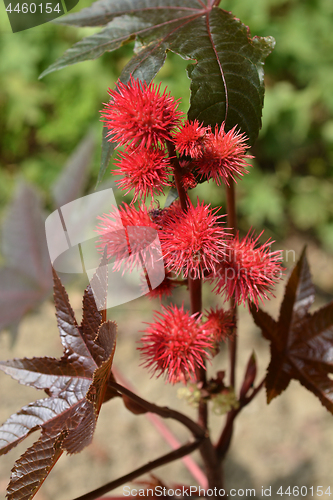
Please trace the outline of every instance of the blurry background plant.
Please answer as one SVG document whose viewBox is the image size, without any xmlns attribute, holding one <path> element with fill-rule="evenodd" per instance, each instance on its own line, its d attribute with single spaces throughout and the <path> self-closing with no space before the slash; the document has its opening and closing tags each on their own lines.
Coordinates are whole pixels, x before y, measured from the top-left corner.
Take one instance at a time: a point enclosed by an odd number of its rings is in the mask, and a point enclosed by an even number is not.
<svg viewBox="0 0 333 500">
<path fill-rule="evenodd" d="M 246 24 L 250 25 L 252 35 L 265 36 L 270 33 L 276 40 L 276 48 L 265 63 L 266 94 L 263 112 L 263 128 L 253 150 L 255 156 L 254 167 L 238 186 L 240 215 L 239 222 L 240 229 L 247 232 L 248 226 L 265 227 L 267 235 L 281 242 L 295 233 L 312 240 L 329 252 L 333 252 L 333 184 L 331 180 L 333 172 L 333 3 L 329 0 L 259 0 L 252 2 L 245 0 L 222 0 L 219 7 L 230 10 Z M 109 99 L 105 89 L 113 86 L 133 50 L 131 44 L 93 61 L 84 62 L 46 76 L 42 81 L 37 77 L 68 48 L 95 29 L 90 28 L 80 29 L 48 24 L 15 34 L 11 33 L 3 2 L 0 3 L 0 219 L 4 218 L 7 206 L 14 195 L 17 179 L 22 178 L 35 185 L 41 194 L 44 206 L 49 210 L 53 209 L 51 188 L 59 176 L 64 164 L 77 145 L 92 127 L 98 145 L 103 125 L 98 121 L 101 104 Z M 187 112 L 188 80 L 184 67 L 189 63 L 170 53 L 167 61 L 156 79 L 166 85 L 176 99 L 182 96 L 181 110 Z M 100 148 L 95 148 L 84 190 L 91 191 L 95 186 L 99 169 Z M 221 204 L 221 190 L 212 183 L 200 185 L 204 199 L 211 200 L 212 206 Z M 91 0 L 81 0 L 74 11 L 89 5 Z"/>
</svg>

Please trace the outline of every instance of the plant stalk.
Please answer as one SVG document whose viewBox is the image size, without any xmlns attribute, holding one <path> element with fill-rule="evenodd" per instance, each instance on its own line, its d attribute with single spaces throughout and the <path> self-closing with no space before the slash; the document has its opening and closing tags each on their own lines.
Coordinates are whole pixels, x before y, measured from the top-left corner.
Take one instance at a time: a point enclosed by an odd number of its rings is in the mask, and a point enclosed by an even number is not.
<svg viewBox="0 0 333 500">
<path fill-rule="evenodd" d="M 166 407 L 161 407 L 149 402 L 138 396 L 128 389 L 120 385 L 113 381 L 109 381 L 109 386 L 132 399 L 135 403 L 150 412 L 155 413 L 164 418 L 171 418 L 178 421 L 187 427 L 192 433 L 196 439 L 201 440 L 199 444 L 200 446 L 199 450 L 204 463 L 209 488 L 219 490 L 223 488 L 223 484 L 221 468 L 216 451 L 209 437 L 208 431 L 185 415 L 175 410 L 170 409 Z M 90 500 L 90 497 L 84 497 L 76 500 Z"/>
<path fill-rule="evenodd" d="M 196 450 L 200 445 L 202 439 L 198 439 L 186 444 L 175 450 L 157 459 L 150 462 L 127 474 L 96 489 L 92 491 L 74 499 L 75 500 L 94 500 L 116 488 L 135 479 L 140 476 L 156 468 L 181 458 Z"/>
<path fill-rule="evenodd" d="M 175 148 L 173 143 L 168 141 L 167 145 L 168 149 L 169 157 L 173 164 L 174 177 L 182 209 L 185 211 L 187 210 L 188 199 L 187 194 L 182 184 L 182 179 L 181 181 L 182 174 Z M 188 276 L 188 283 L 190 298 L 191 310 L 191 314 L 201 313 L 202 307 L 202 283 L 201 279 L 193 279 Z M 208 421 L 207 402 L 202 401 L 199 405 L 198 423 L 205 429 L 207 429 Z M 205 387 L 206 383 L 206 370 L 200 367 L 197 371 L 197 380 L 201 382 Z"/>
<path fill-rule="evenodd" d="M 202 307 L 202 279 L 193 279 L 189 277 L 188 280 L 188 284 L 190 296 L 191 310 L 191 314 L 201 313 Z M 208 411 L 207 402 L 202 400 L 199 404 L 198 413 L 198 422 L 204 429 L 208 429 Z M 201 382 L 203 389 L 206 385 L 206 369 L 202 367 L 198 367 L 196 374 L 198 382 Z"/>
<path fill-rule="evenodd" d="M 175 410 L 173 410 L 167 407 L 161 407 L 153 403 L 151 403 L 140 397 L 128 389 L 115 382 L 110 380 L 108 384 L 109 387 L 114 389 L 118 392 L 127 396 L 132 400 L 139 406 L 149 412 L 157 414 L 163 418 L 171 418 L 181 423 L 189 429 L 196 438 L 202 439 L 207 437 L 207 432 L 200 426 L 194 421 L 185 415 Z"/>
<path fill-rule="evenodd" d="M 174 144 L 167 140 L 167 146 L 170 160 L 172 164 L 175 182 L 182 210 L 186 211 L 188 206 L 188 199 L 186 191 L 183 186 L 181 178 L 182 176 L 181 167 L 179 163 Z"/>
<path fill-rule="evenodd" d="M 228 340 L 230 375 L 230 385 L 235 391 L 236 375 L 237 347 L 237 306 L 234 295 L 230 300 L 230 307 L 233 312 L 234 331 L 232 337 Z M 221 463 L 229 448 L 232 439 L 234 418 L 235 419 L 239 412 L 241 407 L 240 405 L 239 409 L 233 409 L 228 413 L 225 425 L 220 436 L 218 443 L 216 444 L 216 448 L 220 463 Z M 227 218 L 228 228 L 232 233 L 234 237 L 237 232 L 236 200 L 235 193 L 235 182 L 229 177 L 229 186 L 226 184 L 227 206 Z"/>
<path fill-rule="evenodd" d="M 207 437 L 202 442 L 199 449 L 204 465 L 208 483 L 208 487 L 214 491 L 220 491 L 223 487 L 222 470 L 217 455 L 216 451 L 209 437 L 208 430 L 208 410 L 206 401 L 200 401 L 198 412 L 198 425 L 204 430 Z M 187 212 L 188 204 L 188 197 L 182 183 L 182 174 L 181 169 L 173 143 L 168 142 L 168 150 L 170 159 L 173 165 L 174 176 L 175 182 L 179 197 L 182 210 Z M 202 307 L 202 279 L 194 279 L 189 276 L 188 283 L 190 298 L 190 305 L 191 314 L 201 313 Z M 202 383 L 203 388 L 206 384 L 206 372 L 205 368 L 198 368 L 196 373 L 197 381 Z M 218 498 L 220 494 L 216 493 L 213 497 Z"/>
<path fill-rule="evenodd" d="M 219 462 L 222 462 L 229 448 L 232 436 L 233 427 L 233 423 L 236 417 L 244 407 L 248 405 L 256 395 L 257 395 L 264 385 L 266 376 L 252 392 L 250 396 L 246 396 L 239 401 L 239 408 L 231 410 L 228 414 L 226 423 L 222 433 L 218 442 L 216 445 L 216 448 Z"/>
<path fill-rule="evenodd" d="M 214 497 L 218 498 L 220 496 L 218 492 L 223 490 L 223 478 L 222 469 L 215 449 L 209 437 L 202 442 L 202 443 L 199 449 L 203 462 L 208 484 L 208 488 L 214 491 Z M 191 310 L 191 314 L 201 313 L 202 309 L 202 281 L 200 278 L 194 279 L 188 276 L 188 283 L 190 298 Z M 208 426 L 208 405 L 206 401 L 202 400 L 199 402 L 198 413 L 198 423 L 202 428 L 206 430 L 207 435 L 209 435 Z M 197 381 L 201 383 L 201 387 L 203 388 L 207 385 L 206 371 L 205 367 L 199 367 L 196 373 Z"/>
<path fill-rule="evenodd" d="M 235 326 L 234 334 L 228 343 L 229 345 L 230 373 L 230 384 L 235 390 L 236 376 L 236 369 L 237 347 L 237 306 L 235 302 L 235 298 L 233 295 L 230 300 L 230 306 L 233 312 L 233 318 Z M 227 202 L 227 219 L 228 227 L 232 232 L 233 236 L 236 236 L 237 230 L 236 200 L 235 193 L 235 184 L 233 180 L 229 178 L 229 186 L 226 186 Z"/>
</svg>

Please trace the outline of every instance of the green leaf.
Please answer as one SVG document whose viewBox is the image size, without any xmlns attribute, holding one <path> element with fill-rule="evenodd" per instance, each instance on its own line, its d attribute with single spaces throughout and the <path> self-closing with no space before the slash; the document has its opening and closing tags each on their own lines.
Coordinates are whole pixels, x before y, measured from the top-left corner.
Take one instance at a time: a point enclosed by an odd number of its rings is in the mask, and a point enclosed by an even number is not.
<svg viewBox="0 0 333 500">
<path fill-rule="evenodd" d="M 54 23 L 76 26 L 102 26 L 107 24 L 115 18 L 120 17 L 125 15 L 136 16 L 152 19 L 157 25 L 157 22 L 163 22 L 163 18 L 168 17 L 168 20 L 178 20 L 180 17 L 185 19 L 205 10 L 204 4 L 198 0 L 181 0 L 177 2 L 174 0 L 101 0 L 93 3 L 91 7 L 86 8 L 77 13 L 68 15 Z M 207 7 L 211 9 L 213 2 L 208 0 Z"/>
<path fill-rule="evenodd" d="M 64 55 L 42 73 L 39 78 L 41 78 L 55 70 L 59 70 L 69 65 L 77 63 L 82 61 L 95 59 L 108 51 L 110 52 L 119 48 L 124 44 L 132 40 L 136 36 L 132 34 L 138 32 L 150 26 L 139 19 L 133 18 L 129 16 L 124 16 L 111 22 L 105 29 L 98 33 L 88 37 L 75 44 L 73 47 L 66 51 Z"/>
<path fill-rule="evenodd" d="M 91 26 L 108 25 L 101 32 L 85 39 L 70 49 L 42 75 L 77 62 L 97 57 L 106 51 L 114 50 L 130 40 L 136 39 L 136 54 L 125 70 L 121 78 L 125 82 L 131 72 L 136 77 L 150 82 L 165 61 L 165 54 L 168 50 L 196 63 L 188 65 L 188 74 L 192 81 L 189 117 L 213 125 L 226 121 L 226 128 L 229 129 L 236 125 L 248 136 L 249 143 L 253 144 L 261 126 L 261 114 L 264 93 L 263 72 L 263 62 L 274 46 L 274 40 L 270 38 L 250 37 L 249 29 L 230 13 L 213 6 L 213 0 L 206 0 L 205 4 L 198 0 L 101 0 L 86 9 L 61 19 L 61 23 L 79 26 Z"/>
<path fill-rule="evenodd" d="M 263 61 L 275 46 L 272 38 L 250 38 L 247 27 L 229 13 L 215 7 L 210 14 L 191 23 L 184 34 L 186 38 L 194 40 L 199 36 L 202 40 L 201 45 L 192 49 L 190 55 L 198 64 L 188 66 L 188 74 L 192 81 L 191 88 L 191 103 L 188 115 L 190 119 L 196 119 L 207 124 L 220 124 L 225 121 L 227 131 L 236 125 L 247 135 L 250 144 L 254 143 L 260 128 L 264 94 L 263 71 Z"/>
<path fill-rule="evenodd" d="M 135 54 L 123 70 L 119 79 L 123 82 L 127 82 L 131 74 L 136 79 L 148 82 L 152 81 L 164 64 L 167 56 L 167 46 L 156 40 L 156 43 L 152 43 L 147 46 L 138 48 L 135 49 Z"/>
</svg>

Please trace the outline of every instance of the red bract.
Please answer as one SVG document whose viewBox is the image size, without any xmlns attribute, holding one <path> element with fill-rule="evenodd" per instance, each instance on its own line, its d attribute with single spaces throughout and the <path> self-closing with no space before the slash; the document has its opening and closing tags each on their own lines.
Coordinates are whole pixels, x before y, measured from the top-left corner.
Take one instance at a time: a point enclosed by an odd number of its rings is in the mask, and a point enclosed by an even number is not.
<svg viewBox="0 0 333 500">
<path fill-rule="evenodd" d="M 137 209 L 133 206 L 124 204 L 118 208 L 114 206 L 108 214 L 97 217 L 101 221 L 96 230 L 100 237 L 97 243 L 97 248 L 102 254 L 106 246 L 108 258 L 115 257 L 114 269 L 118 270 L 122 268 L 130 270 L 137 266 L 142 267 L 142 258 L 148 258 L 152 261 L 156 258 L 160 245 L 156 245 L 157 233 L 157 225 L 152 222 L 148 214 L 147 208 L 143 205 Z"/>
<path fill-rule="evenodd" d="M 211 308 L 209 311 L 207 310 L 205 315 L 207 319 L 205 326 L 206 330 L 208 330 L 213 339 L 217 342 L 226 341 L 226 339 L 232 335 L 235 324 L 231 310 L 227 311 L 217 306 L 216 309 Z"/>
<path fill-rule="evenodd" d="M 170 166 L 168 158 L 166 158 L 164 151 L 157 149 L 138 148 L 140 149 L 130 150 L 124 153 L 120 153 L 120 158 L 115 163 L 119 170 L 114 173 L 123 177 L 116 182 L 122 189 L 127 190 L 126 194 L 133 189 L 135 189 L 133 201 L 140 197 L 144 202 L 149 193 L 153 199 L 155 194 L 163 194 L 163 186 L 169 185 L 169 174 L 168 170 Z"/>
<path fill-rule="evenodd" d="M 234 181 L 248 172 L 246 168 L 250 166 L 246 160 L 253 158 L 253 156 L 245 154 L 249 146 L 246 144 L 246 136 L 237 132 L 235 127 L 226 133 L 224 129 L 225 125 L 223 122 L 219 130 L 216 125 L 214 133 L 208 131 L 205 141 L 205 151 L 204 156 L 196 161 L 196 165 L 200 174 L 208 180 L 213 179 L 219 186 L 223 182 L 228 186 L 231 178 Z"/>
<path fill-rule="evenodd" d="M 268 294 L 272 295 L 271 288 L 282 277 L 282 271 L 281 262 L 282 256 L 281 251 L 270 252 L 270 246 L 273 242 L 269 240 L 262 245 L 257 244 L 262 233 L 256 238 L 249 232 L 241 241 L 238 234 L 229 244 L 229 248 L 225 257 L 221 263 L 216 274 L 217 283 L 214 290 L 220 294 L 225 293 L 227 301 L 234 295 L 237 304 L 246 303 L 248 300 L 253 302 L 258 309 L 259 300 L 268 299 Z"/>
<path fill-rule="evenodd" d="M 131 76 L 130 81 L 126 84 L 119 81 L 116 90 L 109 89 L 108 93 L 111 97 L 110 103 L 105 104 L 104 110 L 102 110 L 102 118 L 109 130 L 108 136 L 113 136 L 110 140 L 115 141 L 122 145 L 130 142 L 133 145 L 150 147 L 153 146 L 164 145 L 164 141 L 171 139 L 171 131 L 179 124 L 182 113 L 177 111 L 178 103 L 165 90 L 160 95 L 160 85 L 149 84 L 136 80 Z"/>
<path fill-rule="evenodd" d="M 188 379 L 195 380 L 195 370 L 200 367 L 204 368 L 204 361 L 209 356 L 207 351 L 213 347 L 211 338 L 210 338 L 200 320 L 202 316 L 192 315 L 182 308 L 172 305 L 167 308 L 163 307 L 163 313 L 155 312 L 154 323 L 149 323 L 144 335 L 141 340 L 143 347 L 140 347 L 141 354 L 146 360 L 143 364 L 159 377 L 164 374 L 169 382 L 173 384 L 183 380 L 184 384 Z"/>
<path fill-rule="evenodd" d="M 202 157 L 203 153 L 203 149 L 205 137 L 209 127 L 205 127 L 202 125 L 200 125 L 198 120 L 190 121 L 187 120 L 180 128 L 178 131 L 174 133 L 173 139 L 175 144 L 176 149 L 181 155 L 185 155 L 190 156 L 193 158 L 198 158 Z"/>
<path fill-rule="evenodd" d="M 168 269 L 175 272 L 178 275 L 183 271 L 185 277 L 189 276 L 193 278 L 203 277 L 206 270 L 214 271 L 224 254 L 226 231 L 221 227 L 220 220 L 225 216 L 219 215 L 215 215 L 218 209 L 212 210 L 209 205 L 200 204 L 199 199 L 195 208 L 190 202 L 186 213 L 179 207 L 166 213 L 163 219 L 163 228 L 159 233 L 164 260 Z"/>
</svg>

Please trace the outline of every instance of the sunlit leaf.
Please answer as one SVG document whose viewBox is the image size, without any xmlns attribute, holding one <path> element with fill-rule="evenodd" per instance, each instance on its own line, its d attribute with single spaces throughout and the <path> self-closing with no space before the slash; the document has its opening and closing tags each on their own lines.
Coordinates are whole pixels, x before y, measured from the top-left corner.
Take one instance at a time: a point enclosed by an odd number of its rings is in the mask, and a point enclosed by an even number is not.
<svg viewBox="0 0 333 500">
<path fill-rule="evenodd" d="M 54 295 L 58 325 L 60 336 L 64 349 L 64 353 L 61 359 L 48 358 L 16 359 L 0 362 L 0 369 L 22 384 L 45 390 L 48 397 L 29 404 L 13 415 L 0 427 L 0 454 L 5 454 L 23 440 L 31 433 L 41 429 L 41 436 L 15 463 L 7 492 L 8 500 L 28 500 L 33 498 L 55 463 L 64 451 L 75 453 L 80 451 L 91 442 L 102 403 L 108 399 L 117 396 L 116 392 L 108 387 L 108 382 L 114 380 L 111 371 L 116 339 L 116 324 L 111 321 L 103 322 L 102 314 L 97 308 L 93 292 L 97 286 L 106 293 L 107 282 L 105 261 L 98 269 L 84 294 L 83 303 L 83 317 L 80 327 L 77 323 L 66 292 L 58 277 L 54 271 Z"/>
<path fill-rule="evenodd" d="M 135 55 L 124 70 L 120 78 L 125 84 L 131 74 L 136 78 L 150 82 L 164 64 L 167 51 L 171 51 L 192 62 L 187 69 L 191 81 L 191 92 L 189 118 L 211 125 L 220 124 L 225 121 L 227 131 L 236 125 L 247 135 L 250 144 L 254 143 L 260 129 L 264 94 L 263 67 L 264 60 L 274 47 L 274 40 L 270 37 L 251 37 L 248 28 L 230 13 L 215 6 L 213 1 L 187 0 L 100 0 L 82 11 L 61 18 L 60 23 L 77 26 L 106 26 L 102 31 L 84 39 L 65 52 L 62 57 L 42 73 L 41 77 L 51 72 L 81 61 L 97 58 L 105 52 L 115 50 L 129 41 L 136 40 Z M 101 166 L 101 172 L 105 171 L 106 166 L 105 161 L 109 159 L 103 139 L 103 154 L 105 158 Z"/>
</svg>

